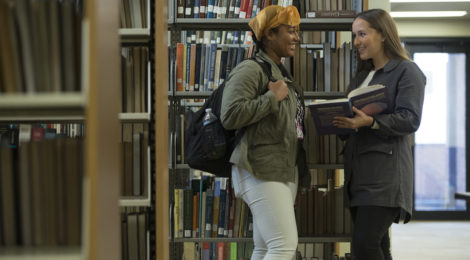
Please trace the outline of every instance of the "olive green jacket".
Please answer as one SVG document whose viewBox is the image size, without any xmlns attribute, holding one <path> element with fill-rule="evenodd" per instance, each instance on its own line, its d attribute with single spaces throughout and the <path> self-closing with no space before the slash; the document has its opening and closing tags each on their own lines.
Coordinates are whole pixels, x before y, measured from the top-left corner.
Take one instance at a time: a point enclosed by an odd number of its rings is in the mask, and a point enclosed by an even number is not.
<svg viewBox="0 0 470 260">
<path fill-rule="evenodd" d="M 259 179 L 271 181 L 294 182 L 296 161 L 298 145 L 295 122 L 297 103 L 294 89 L 297 88 L 297 93 L 303 95 L 302 90 L 292 82 L 292 77 L 284 78 L 280 69 L 261 49 L 255 57 L 268 62 L 271 66 L 272 75 L 275 80 L 283 79 L 289 87 L 288 97 L 280 102 L 277 101 L 273 92 L 267 89 L 269 79 L 259 64 L 252 60 L 245 60 L 234 68 L 227 79 L 222 100 L 221 121 L 224 127 L 228 129 L 240 129 L 246 126 L 246 130 L 240 142 L 234 150 L 230 159 L 231 162 L 245 169 Z"/>
</svg>

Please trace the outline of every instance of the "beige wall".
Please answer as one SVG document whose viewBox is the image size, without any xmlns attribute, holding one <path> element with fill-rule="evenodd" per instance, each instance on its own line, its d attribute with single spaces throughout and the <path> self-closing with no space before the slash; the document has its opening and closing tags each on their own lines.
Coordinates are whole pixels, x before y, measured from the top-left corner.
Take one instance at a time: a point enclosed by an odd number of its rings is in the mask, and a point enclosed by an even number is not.
<svg viewBox="0 0 470 260">
<path fill-rule="evenodd" d="M 396 22 L 400 37 L 418 37 L 422 38 L 427 37 L 470 37 L 470 20 L 444 19 L 435 18 L 433 19 L 424 19 L 397 19 Z M 389 0 L 368 0 L 368 9 L 379 8 L 390 11 L 390 4 Z M 342 32 L 340 36 L 342 41 L 351 41 L 351 34 L 348 32 Z"/>
<path fill-rule="evenodd" d="M 438 19 L 436 17 L 435 19 L 417 20 L 397 20 L 396 22 L 398 29 L 400 37 L 470 37 L 470 20 L 463 21 Z"/>
<path fill-rule="evenodd" d="M 368 3 L 368 9 L 372 9 L 377 8 L 383 9 L 387 11 L 390 11 L 390 1 L 388 0 L 369 0 Z"/>
</svg>

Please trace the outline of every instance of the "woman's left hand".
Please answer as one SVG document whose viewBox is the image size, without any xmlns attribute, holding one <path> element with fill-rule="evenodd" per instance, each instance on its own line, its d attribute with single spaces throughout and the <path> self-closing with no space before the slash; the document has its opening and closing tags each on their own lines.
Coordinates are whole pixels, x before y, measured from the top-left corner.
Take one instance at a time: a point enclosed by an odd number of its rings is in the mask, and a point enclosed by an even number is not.
<svg viewBox="0 0 470 260">
<path fill-rule="evenodd" d="M 355 115 L 353 118 L 345 117 L 339 117 L 341 116 L 334 117 L 333 121 L 333 125 L 339 128 L 343 128 L 356 129 L 360 127 L 367 126 L 371 126 L 374 120 L 372 116 L 369 116 L 361 110 L 354 107 L 352 108 Z"/>
</svg>

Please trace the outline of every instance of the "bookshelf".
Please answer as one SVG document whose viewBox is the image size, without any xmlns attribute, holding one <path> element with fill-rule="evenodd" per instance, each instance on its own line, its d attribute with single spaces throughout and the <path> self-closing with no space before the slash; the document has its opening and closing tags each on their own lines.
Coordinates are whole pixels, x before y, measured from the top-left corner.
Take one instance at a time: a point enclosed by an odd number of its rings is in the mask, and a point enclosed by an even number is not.
<svg viewBox="0 0 470 260">
<path fill-rule="evenodd" d="M 81 213 L 76 216 L 78 222 L 78 241 L 76 245 L 55 244 L 46 246 L 39 244 L 25 246 L 23 241 L 14 246 L 1 246 L 0 258 L 11 259 L 118 259 L 120 255 L 118 202 L 119 180 L 115 173 L 119 171 L 118 141 L 119 127 L 118 115 L 120 102 L 106 102 L 106 100 L 119 100 L 120 76 L 118 50 L 118 4 L 113 1 L 61 1 L 60 6 L 58 1 L 39 1 L 30 17 L 24 13 L 29 2 L 9 2 L 9 9 L 4 9 L 6 1 L 1 2 L 3 12 L 7 12 L 9 17 L 13 17 L 18 12 L 21 25 L 17 31 L 11 31 L 4 42 L 14 41 L 15 37 L 25 39 L 31 36 L 32 29 L 27 27 L 26 19 L 35 19 L 41 16 L 46 7 L 62 9 L 51 9 L 51 19 L 58 18 L 54 15 L 62 13 L 61 19 L 76 19 L 76 27 L 64 35 L 53 26 L 50 27 L 45 23 L 38 26 L 55 35 L 50 38 L 36 30 L 33 35 L 39 39 L 38 45 L 44 47 L 45 54 L 52 53 L 52 58 L 65 53 L 54 51 L 60 48 L 69 53 L 76 53 L 74 70 L 64 71 L 64 82 L 73 78 L 75 83 L 80 82 L 75 90 L 61 91 L 61 84 L 55 85 L 60 88 L 52 91 L 48 87 L 43 78 L 37 78 L 37 84 L 47 88 L 43 89 L 25 88 L 23 92 L 18 80 L 15 92 L 2 93 L 0 99 L 0 124 L 35 124 L 76 123 L 84 125 L 85 132 L 83 140 L 83 163 L 79 166 L 83 171 L 83 178 L 78 180 L 76 187 L 84 187 L 78 192 L 83 195 L 77 198 Z M 26 60 L 20 70 L 24 72 L 22 82 L 27 85 L 34 81 L 33 75 L 39 68 L 44 69 L 45 75 L 59 75 L 45 69 L 55 67 L 58 63 L 43 61 L 44 56 L 37 55 L 33 60 Z M 26 57 L 33 46 L 21 45 L 11 45 L 18 48 L 13 52 L 22 53 Z M 67 50 L 61 45 L 53 45 L 58 43 L 57 37 L 64 37 L 64 41 L 74 46 Z M 76 17 L 67 16 L 73 14 L 72 7 L 82 6 L 86 8 L 77 10 Z M 45 43 L 50 40 L 55 49 L 48 49 Z M 52 184 L 51 188 L 55 189 L 59 187 Z M 58 24 L 52 20 L 51 25 Z M 64 219 L 57 218 L 59 223 Z M 69 215 L 75 212 L 67 211 Z M 65 59 L 69 61 L 68 55 Z"/>
<path fill-rule="evenodd" d="M 184 108 L 190 108 L 200 106 L 202 100 L 210 96 L 211 92 L 200 87 L 200 91 L 176 90 L 177 84 L 176 79 L 177 73 L 176 64 L 176 47 L 178 42 L 186 43 L 184 31 L 237 31 L 241 33 L 250 29 L 247 22 L 251 19 L 224 18 L 220 19 L 194 18 L 179 18 L 177 13 L 178 5 L 177 0 L 169 0 L 170 13 L 168 21 L 168 35 L 171 39 L 168 43 L 169 48 L 170 66 L 169 87 L 168 92 L 170 103 L 169 108 L 170 154 L 170 171 L 169 178 L 170 188 L 168 200 L 171 212 L 175 203 L 175 196 L 172 191 L 178 183 L 176 175 L 184 171 L 193 173 L 189 166 L 179 159 L 182 155 L 178 149 L 182 142 L 182 137 L 178 136 L 181 130 L 181 115 Z M 335 37 L 342 31 L 351 31 L 353 18 L 306 18 L 301 13 L 300 31 L 329 31 L 334 37 L 327 36 L 321 39 L 331 42 L 331 49 L 335 48 L 334 52 L 338 52 L 341 41 Z M 169 241 L 170 247 L 170 255 L 174 260 L 184 250 L 182 244 L 197 243 L 201 249 L 204 242 L 214 243 L 221 242 L 239 242 L 243 243 L 252 241 L 251 237 L 235 237 L 231 238 L 225 237 L 175 237 L 174 222 L 174 213 L 170 212 L 170 230 L 171 237 Z M 299 243 L 305 244 L 312 243 L 328 243 L 336 246 L 341 243 L 349 243 L 351 239 L 350 234 L 342 233 L 325 233 L 319 234 L 309 234 L 305 236 L 299 237 Z M 321 172 L 328 172 L 328 178 L 336 179 L 335 173 L 343 168 L 343 164 L 335 159 L 316 158 L 308 164 L 309 168 Z M 328 99 L 344 97 L 344 90 L 331 89 L 331 91 L 317 90 L 304 90 L 304 100 L 319 99 Z M 323 53 L 325 49 L 325 43 L 302 43 L 300 47 L 306 49 L 314 49 L 319 50 Z M 231 48 L 249 48 L 249 45 L 240 42 L 235 44 L 231 43 L 216 44 L 218 49 L 226 47 Z M 362 11 L 362 0 L 351 0 L 351 8 L 357 12 Z M 351 66 L 348 71 L 350 76 L 354 70 L 354 62 L 349 60 Z M 317 186 L 324 191 L 328 187 L 327 183 Z M 333 137 L 324 137 L 327 144 Z M 294 71 L 292 59 L 288 65 Z M 339 84 L 330 80 L 328 84 Z M 321 152 L 331 153 L 328 149 Z M 355 56 L 351 54 L 350 59 Z"/>
<path fill-rule="evenodd" d="M 121 192 L 119 202 L 121 217 L 122 259 L 154 259 L 156 254 L 155 245 L 155 223 L 156 217 L 155 206 L 155 162 L 156 158 L 155 139 L 155 127 L 156 123 L 155 116 L 159 111 L 154 102 L 156 85 L 155 74 L 155 35 L 160 35 L 155 30 L 155 2 L 146 0 L 122 0 L 121 5 L 121 26 L 119 33 L 121 46 L 122 76 L 122 107 L 119 117 L 121 124 L 121 157 L 122 161 L 121 182 Z"/>
</svg>

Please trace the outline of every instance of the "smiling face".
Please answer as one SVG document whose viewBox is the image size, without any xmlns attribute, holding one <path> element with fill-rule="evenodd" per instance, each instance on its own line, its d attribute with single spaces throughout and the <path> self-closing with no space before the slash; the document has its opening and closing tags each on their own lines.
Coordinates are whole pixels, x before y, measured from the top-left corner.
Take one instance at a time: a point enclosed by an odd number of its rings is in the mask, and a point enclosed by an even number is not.
<svg viewBox="0 0 470 260">
<path fill-rule="evenodd" d="M 362 18 L 356 18 L 353 23 L 352 28 L 354 40 L 354 45 L 357 49 L 360 56 L 361 60 L 365 60 L 372 59 L 375 67 L 379 68 L 384 65 L 384 61 L 388 60 L 385 54 L 383 41 L 385 40 L 381 33 L 377 32 L 374 28 L 370 27 L 369 23 Z"/>
<path fill-rule="evenodd" d="M 276 29 L 270 31 L 266 37 L 267 42 L 265 48 L 267 53 L 275 62 L 279 63 L 281 57 L 290 57 L 294 56 L 296 46 L 300 40 L 298 32 L 296 26 L 281 25 Z"/>
</svg>

